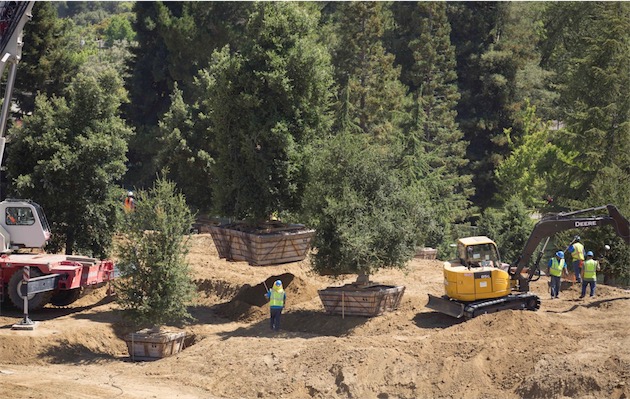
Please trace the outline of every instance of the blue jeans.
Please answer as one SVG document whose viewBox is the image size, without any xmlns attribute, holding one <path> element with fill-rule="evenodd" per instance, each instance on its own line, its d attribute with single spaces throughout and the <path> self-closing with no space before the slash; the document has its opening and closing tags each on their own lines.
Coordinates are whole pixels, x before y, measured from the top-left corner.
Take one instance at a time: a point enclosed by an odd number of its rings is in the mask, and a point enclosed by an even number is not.
<svg viewBox="0 0 630 399">
<path fill-rule="evenodd" d="M 580 263 L 584 261 L 582 261 L 578 260 L 573 262 L 573 267 L 575 275 L 576 281 L 576 282 L 580 283 L 582 281 L 581 276 L 581 272 Z"/>
<path fill-rule="evenodd" d="M 280 319 L 282 311 L 282 308 L 270 308 L 270 325 L 272 330 L 277 331 L 280 329 Z"/>
<path fill-rule="evenodd" d="M 559 276 L 553 276 L 552 274 L 551 279 L 551 296 L 557 298 L 559 294 L 560 290 L 561 282 L 561 277 Z"/>
<path fill-rule="evenodd" d="M 596 281 L 582 281 L 581 297 L 584 297 L 586 292 L 586 289 L 587 285 L 590 285 L 590 296 L 592 297 L 595 295 Z"/>
</svg>

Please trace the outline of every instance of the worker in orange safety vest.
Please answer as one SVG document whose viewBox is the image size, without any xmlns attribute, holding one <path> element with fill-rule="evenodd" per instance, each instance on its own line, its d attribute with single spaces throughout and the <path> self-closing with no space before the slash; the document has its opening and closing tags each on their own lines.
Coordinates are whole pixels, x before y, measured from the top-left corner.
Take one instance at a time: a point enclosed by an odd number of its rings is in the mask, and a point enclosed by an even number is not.
<svg viewBox="0 0 630 399">
<path fill-rule="evenodd" d="M 132 191 L 129 191 L 124 201 L 124 208 L 126 212 L 130 212 L 134 210 L 135 208 L 135 200 L 134 195 Z"/>
</svg>

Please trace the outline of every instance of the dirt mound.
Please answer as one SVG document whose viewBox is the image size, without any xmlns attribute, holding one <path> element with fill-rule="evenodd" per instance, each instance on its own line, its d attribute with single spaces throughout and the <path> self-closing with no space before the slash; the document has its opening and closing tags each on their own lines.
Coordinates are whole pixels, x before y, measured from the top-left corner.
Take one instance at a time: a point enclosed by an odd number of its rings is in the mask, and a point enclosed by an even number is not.
<svg viewBox="0 0 630 399">
<path fill-rule="evenodd" d="M 333 279 L 312 274 L 308 260 L 282 265 L 259 267 L 219 259 L 209 234 L 191 235 L 188 258 L 199 295 L 190 310 L 196 319 L 182 329 L 190 335 L 184 352 L 155 362 L 130 363 L 123 338 L 130 331 L 118 306 L 107 297 L 105 287 L 88 293 L 72 306 L 60 309 L 49 307 L 30 317 L 40 323 L 35 331 L 11 331 L 10 326 L 23 318 L 19 312 L 0 309 L 0 385 L 14 397 L 117 398 L 310 398 L 332 399 L 351 398 L 599 398 L 630 399 L 630 292 L 599 284 L 596 297 L 580 299 L 580 286 L 565 281 L 559 300 L 549 300 L 548 279 L 532 282 L 531 290 L 542 298 L 540 311 L 504 311 L 463 321 L 426 309 L 427 294 L 443 294 L 442 263 L 430 260 L 413 259 L 406 270 L 383 270 L 369 278 L 385 285 L 405 285 L 405 292 L 398 310 L 374 318 L 333 316 L 326 314 L 316 291 L 329 286 L 341 286 L 355 280 L 356 275 Z M 268 325 L 268 303 L 263 293 L 277 279 L 282 279 L 288 297 L 280 334 L 271 332 Z"/>
<path fill-rule="evenodd" d="M 281 280 L 287 296 L 287 307 L 290 302 L 294 306 L 298 304 L 311 301 L 317 296 L 317 287 L 313 284 L 304 279 L 297 277 L 290 273 L 285 273 L 280 275 L 275 275 L 268 277 L 265 281 L 253 286 L 247 284 L 241 287 L 229 302 L 220 304 L 216 306 L 216 311 L 218 315 L 234 321 L 247 322 L 257 321 L 262 319 L 268 317 L 268 300 L 265 295 L 269 287 L 273 285 L 276 280 Z"/>
</svg>

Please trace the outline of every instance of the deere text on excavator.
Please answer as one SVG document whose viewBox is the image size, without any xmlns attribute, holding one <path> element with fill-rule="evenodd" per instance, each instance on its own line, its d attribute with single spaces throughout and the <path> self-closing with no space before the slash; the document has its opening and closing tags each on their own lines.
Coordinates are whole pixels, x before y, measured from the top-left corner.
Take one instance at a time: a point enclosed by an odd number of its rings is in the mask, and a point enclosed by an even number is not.
<svg viewBox="0 0 630 399">
<path fill-rule="evenodd" d="M 458 259 L 444 262 L 444 276 L 445 296 L 437 297 L 429 294 L 428 308 L 459 318 L 464 317 L 468 319 L 484 314 L 508 309 L 537 310 L 540 306 L 540 298 L 529 291 L 529 282 L 537 280 L 540 276 L 539 262 L 552 234 L 562 231 L 611 225 L 626 244 L 630 245 L 630 224 L 614 205 L 608 205 L 546 216 L 537 223 L 531 233 L 519 258 L 511 265 L 501 262 L 497 246 L 490 238 L 483 236 L 470 237 L 458 239 L 457 252 Z M 528 266 L 537 247 L 545 237 L 546 240 L 533 266 Z M 586 216 L 586 215 L 607 210 L 607 215 Z"/>
</svg>

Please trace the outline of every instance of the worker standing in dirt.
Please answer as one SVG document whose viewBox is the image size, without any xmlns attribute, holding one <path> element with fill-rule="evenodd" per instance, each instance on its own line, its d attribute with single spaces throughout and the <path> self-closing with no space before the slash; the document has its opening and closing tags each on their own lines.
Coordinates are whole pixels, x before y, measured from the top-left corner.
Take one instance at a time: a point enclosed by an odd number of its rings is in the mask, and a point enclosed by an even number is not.
<svg viewBox="0 0 630 399">
<path fill-rule="evenodd" d="M 280 328 L 280 317 L 286 301 L 286 294 L 283 288 L 281 280 L 276 280 L 272 287 L 265 295 L 270 301 L 270 325 L 272 330 L 277 332 Z"/>
<path fill-rule="evenodd" d="M 575 274 L 576 282 L 581 283 L 582 268 L 584 263 L 584 247 L 581 243 L 580 236 L 576 236 L 574 242 L 569 246 L 568 250 L 572 257 L 573 265 L 573 270 Z"/>
<path fill-rule="evenodd" d="M 590 285 L 590 297 L 595 297 L 596 279 L 597 279 L 596 272 L 600 270 L 599 263 L 593 259 L 594 254 L 591 250 L 586 253 L 586 260 L 584 263 L 582 270 L 582 286 L 580 299 L 584 298 L 586 291 L 587 285 Z"/>
<path fill-rule="evenodd" d="M 564 251 L 557 251 L 554 257 L 551 258 L 548 263 L 548 273 L 551 277 L 551 299 L 558 298 L 560 290 L 561 282 L 561 278 L 564 274 L 565 278 L 567 274 L 567 269 L 566 264 L 564 258 Z"/>
</svg>

